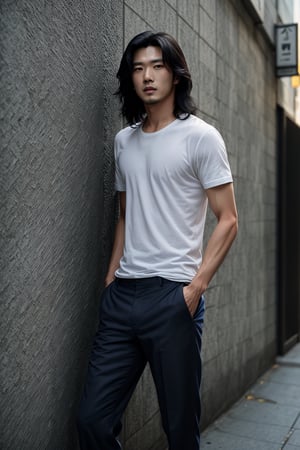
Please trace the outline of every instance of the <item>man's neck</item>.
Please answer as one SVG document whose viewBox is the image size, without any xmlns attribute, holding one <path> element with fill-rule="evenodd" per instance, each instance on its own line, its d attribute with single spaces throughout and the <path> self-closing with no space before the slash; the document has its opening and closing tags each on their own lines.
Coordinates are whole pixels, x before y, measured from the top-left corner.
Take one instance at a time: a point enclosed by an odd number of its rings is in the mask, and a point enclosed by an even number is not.
<svg viewBox="0 0 300 450">
<path fill-rule="evenodd" d="M 154 112 L 153 108 L 146 107 L 147 116 L 143 124 L 143 131 L 146 132 L 155 132 L 163 128 L 175 120 L 176 118 L 173 112 L 173 111 L 166 112 L 164 111 L 157 111 L 157 108 Z"/>
</svg>

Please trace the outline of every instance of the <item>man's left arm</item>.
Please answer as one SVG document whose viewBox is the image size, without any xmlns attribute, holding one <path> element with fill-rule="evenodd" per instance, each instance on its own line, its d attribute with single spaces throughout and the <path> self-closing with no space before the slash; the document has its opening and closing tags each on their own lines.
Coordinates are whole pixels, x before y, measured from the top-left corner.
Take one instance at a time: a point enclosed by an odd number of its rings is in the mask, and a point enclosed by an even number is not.
<svg viewBox="0 0 300 450">
<path fill-rule="evenodd" d="M 221 264 L 230 248 L 232 243 L 236 236 L 238 228 L 238 219 L 232 182 L 224 185 L 223 185 L 212 188 L 206 190 L 209 205 L 217 219 L 217 224 L 208 241 L 203 257 L 202 263 L 197 273 L 189 285 L 184 288 L 184 297 L 191 315 L 194 314 L 201 296 L 207 288 L 211 280 Z"/>
</svg>

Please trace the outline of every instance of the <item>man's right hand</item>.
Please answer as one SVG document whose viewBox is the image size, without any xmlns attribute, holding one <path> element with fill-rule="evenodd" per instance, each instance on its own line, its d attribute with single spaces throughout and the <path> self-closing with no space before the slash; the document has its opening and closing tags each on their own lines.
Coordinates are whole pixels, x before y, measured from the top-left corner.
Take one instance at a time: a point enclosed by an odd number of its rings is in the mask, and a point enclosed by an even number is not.
<svg viewBox="0 0 300 450">
<path fill-rule="evenodd" d="M 105 288 L 109 286 L 115 279 L 115 276 L 107 276 L 105 279 L 104 284 Z"/>
</svg>

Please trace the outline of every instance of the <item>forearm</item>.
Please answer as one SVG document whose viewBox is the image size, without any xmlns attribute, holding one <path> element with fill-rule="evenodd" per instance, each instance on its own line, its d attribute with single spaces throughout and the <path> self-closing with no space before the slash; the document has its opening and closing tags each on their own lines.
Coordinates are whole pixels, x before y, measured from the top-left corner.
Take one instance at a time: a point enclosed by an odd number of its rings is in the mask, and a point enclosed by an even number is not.
<svg viewBox="0 0 300 450">
<path fill-rule="evenodd" d="M 117 223 L 116 228 L 114 242 L 110 261 L 107 273 L 105 280 L 105 286 L 111 283 L 115 278 L 115 271 L 119 268 L 120 260 L 123 254 L 124 243 L 125 227 L 125 221 L 123 217 L 120 217 Z"/>
<path fill-rule="evenodd" d="M 214 275 L 217 271 L 229 250 L 237 234 L 237 218 L 233 216 L 219 221 L 210 238 L 206 247 L 201 265 L 191 284 L 197 291 L 200 296 L 205 291 Z"/>
</svg>

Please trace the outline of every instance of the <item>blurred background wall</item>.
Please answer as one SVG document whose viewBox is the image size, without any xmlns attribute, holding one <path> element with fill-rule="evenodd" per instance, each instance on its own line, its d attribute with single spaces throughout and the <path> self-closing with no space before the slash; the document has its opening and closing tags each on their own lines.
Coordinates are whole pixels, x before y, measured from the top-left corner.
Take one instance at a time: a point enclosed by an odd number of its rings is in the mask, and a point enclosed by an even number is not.
<svg viewBox="0 0 300 450">
<path fill-rule="evenodd" d="M 123 125 L 113 93 L 117 86 L 115 76 L 124 46 L 136 33 L 149 29 L 168 31 L 177 38 L 186 56 L 194 82 L 193 95 L 199 107 L 199 115 L 219 129 L 225 140 L 233 173 L 240 221 L 239 235 L 228 257 L 207 291 L 207 309 L 203 353 L 204 376 L 202 390 L 204 427 L 238 398 L 274 360 L 277 346 L 276 309 L 276 191 L 277 187 L 276 108 L 276 82 L 274 71 L 273 25 L 277 19 L 276 1 L 266 2 L 260 23 L 250 1 L 228 0 L 158 0 L 153 2 L 128 0 L 95 1 L 1 1 L 1 61 L 1 274 L 1 448 L 7 450 L 73 450 L 77 447 L 74 421 L 87 363 L 91 341 L 97 322 L 97 309 L 111 248 L 116 211 L 113 183 L 113 137 Z M 146 370 L 127 409 L 122 435 L 126 450 L 162 450 L 165 445 L 155 391 L 150 373 Z M 209 214 L 206 237 L 214 225 L 214 218 Z"/>
</svg>

